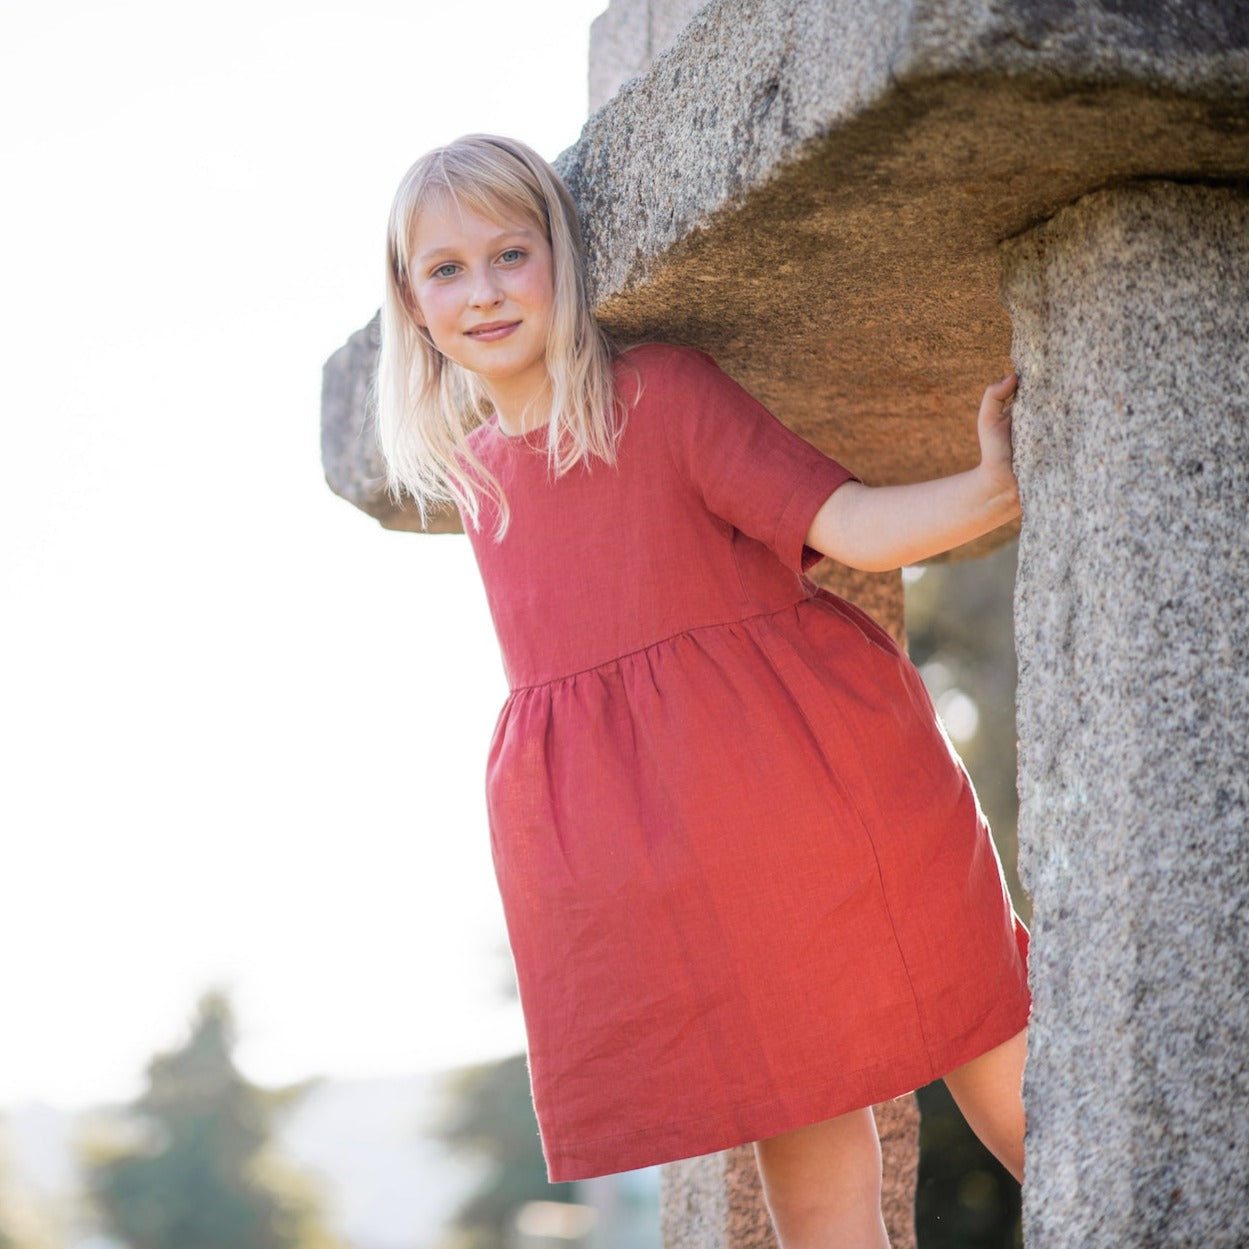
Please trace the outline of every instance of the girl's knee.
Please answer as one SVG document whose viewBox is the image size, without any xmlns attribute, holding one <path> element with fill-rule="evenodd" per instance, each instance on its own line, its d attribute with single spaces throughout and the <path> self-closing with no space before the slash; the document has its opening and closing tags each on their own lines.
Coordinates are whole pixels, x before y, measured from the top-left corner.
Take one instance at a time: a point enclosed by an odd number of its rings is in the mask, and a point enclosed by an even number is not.
<svg viewBox="0 0 1249 1249">
<path fill-rule="evenodd" d="M 829 1243 L 833 1233 L 852 1244 L 884 1244 L 880 1210 L 881 1188 L 881 1153 L 872 1112 L 869 1108 L 757 1142 L 756 1153 L 765 1199 L 784 1248 Z"/>
</svg>

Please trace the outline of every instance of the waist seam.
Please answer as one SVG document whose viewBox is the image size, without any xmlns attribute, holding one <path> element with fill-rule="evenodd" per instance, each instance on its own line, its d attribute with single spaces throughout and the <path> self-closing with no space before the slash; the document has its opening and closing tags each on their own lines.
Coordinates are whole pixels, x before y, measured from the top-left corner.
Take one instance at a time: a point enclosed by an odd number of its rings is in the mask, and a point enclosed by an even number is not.
<svg viewBox="0 0 1249 1249">
<path fill-rule="evenodd" d="M 509 686 L 509 694 L 514 694 L 555 684 L 589 672 L 597 671 L 679 637 L 693 634 L 709 629 L 721 628 L 727 625 L 743 624 L 780 613 L 814 598 L 813 594 L 805 593 L 791 602 L 746 616 L 711 622 L 677 630 L 670 634 L 618 655 L 573 671 L 543 680 L 515 686 Z"/>
</svg>

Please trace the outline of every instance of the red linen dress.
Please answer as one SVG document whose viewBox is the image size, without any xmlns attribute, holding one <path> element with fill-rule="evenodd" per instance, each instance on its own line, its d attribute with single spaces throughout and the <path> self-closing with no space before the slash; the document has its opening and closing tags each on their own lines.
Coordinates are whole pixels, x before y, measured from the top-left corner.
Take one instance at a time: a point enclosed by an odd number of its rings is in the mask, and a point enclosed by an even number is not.
<svg viewBox="0 0 1249 1249">
<path fill-rule="evenodd" d="M 598 461 L 551 480 L 541 430 L 509 437 L 492 420 L 471 434 L 470 448 L 499 480 L 512 508 L 509 533 L 497 544 L 490 505 L 469 535 L 482 574 L 510 689 L 488 750 L 487 787 L 492 846 L 525 1015 L 533 1093 L 551 1180 L 564 1181 L 717 1151 L 907 1093 L 1016 1034 L 1028 1019 L 1025 946 L 977 800 L 913 666 L 871 618 L 801 576 L 820 556 L 803 542 L 817 508 L 851 474 L 784 426 L 699 352 L 650 344 L 628 353 L 616 371 L 623 394 L 642 393 L 629 413 L 615 468 Z"/>
</svg>

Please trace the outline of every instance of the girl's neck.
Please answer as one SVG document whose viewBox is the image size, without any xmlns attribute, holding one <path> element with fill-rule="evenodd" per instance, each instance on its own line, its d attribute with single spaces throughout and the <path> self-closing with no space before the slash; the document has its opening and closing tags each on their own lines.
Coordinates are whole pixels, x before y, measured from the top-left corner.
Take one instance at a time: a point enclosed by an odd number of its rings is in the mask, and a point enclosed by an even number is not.
<svg viewBox="0 0 1249 1249">
<path fill-rule="evenodd" d="M 486 389 L 497 415 L 500 429 L 510 436 L 520 435 L 544 426 L 549 419 L 551 391 L 549 377 L 537 389 L 526 387 L 514 391 L 505 386 L 488 385 Z"/>
</svg>

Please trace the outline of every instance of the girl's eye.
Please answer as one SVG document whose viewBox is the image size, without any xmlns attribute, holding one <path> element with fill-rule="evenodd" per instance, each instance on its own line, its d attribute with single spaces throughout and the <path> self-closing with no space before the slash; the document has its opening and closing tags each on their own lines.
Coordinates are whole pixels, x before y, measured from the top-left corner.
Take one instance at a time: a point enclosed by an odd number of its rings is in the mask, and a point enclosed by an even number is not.
<svg viewBox="0 0 1249 1249">
<path fill-rule="evenodd" d="M 509 248 L 500 254 L 500 261 L 505 264 L 513 264 L 518 263 L 523 259 L 525 254 L 523 250 L 518 248 Z"/>
<path fill-rule="evenodd" d="M 437 278 L 446 278 L 453 277 L 458 271 L 458 266 L 449 262 L 437 267 L 433 272 L 433 276 Z"/>
</svg>

